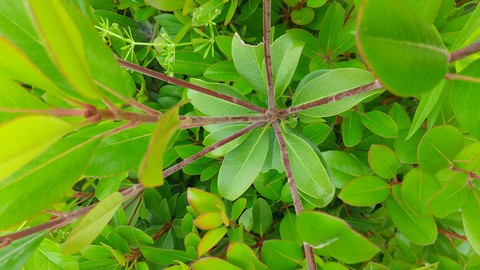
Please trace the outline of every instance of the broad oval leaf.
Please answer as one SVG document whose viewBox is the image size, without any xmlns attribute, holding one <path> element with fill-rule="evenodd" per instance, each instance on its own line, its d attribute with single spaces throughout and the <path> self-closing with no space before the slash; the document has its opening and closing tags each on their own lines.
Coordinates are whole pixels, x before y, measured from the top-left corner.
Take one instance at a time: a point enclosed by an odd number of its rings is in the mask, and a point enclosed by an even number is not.
<svg viewBox="0 0 480 270">
<path fill-rule="evenodd" d="M 478 104 L 480 104 L 480 59 L 478 59 L 463 70 L 460 74 L 461 76 L 472 77 L 473 80 L 469 81 L 465 80 L 455 80 L 452 82 L 451 99 L 452 108 L 456 118 L 466 130 L 480 140 L 480 111 L 478 108 Z"/>
<path fill-rule="evenodd" d="M 438 32 L 418 15 L 403 1 L 367 0 L 362 2 L 359 12 L 357 31 L 357 43 L 359 50 L 367 64 L 378 77 L 384 86 L 398 95 L 404 96 L 419 95 L 429 91 L 439 83 L 447 71 L 447 65 L 448 53 L 445 48 Z"/>
<path fill-rule="evenodd" d="M 378 175 L 386 179 L 392 179 L 396 177 L 399 164 L 396 154 L 388 146 L 382 145 L 372 145 L 368 153 L 368 161 L 373 171 Z"/>
<path fill-rule="evenodd" d="M 208 67 L 204 74 L 205 77 L 212 80 L 219 81 L 236 81 L 240 76 L 236 70 L 233 62 L 231 61 L 221 61 L 223 62 L 218 62 Z"/>
<path fill-rule="evenodd" d="M 199 258 L 203 255 L 216 245 L 223 237 L 227 232 L 227 228 L 222 226 L 218 228 L 207 231 L 200 241 L 198 245 L 198 249 L 197 250 Z"/>
<path fill-rule="evenodd" d="M 334 192 L 334 187 L 322 162 L 315 152 L 308 143 L 296 135 L 288 131 L 284 131 L 283 133 L 289 158 L 296 184 L 299 190 L 307 195 L 319 200 L 321 204 L 315 206 L 319 207 L 323 207 L 333 200 Z"/>
<path fill-rule="evenodd" d="M 427 203 L 428 208 L 436 217 L 443 218 L 457 211 L 464 206 L 467 201 L 468 195 L 470 191 L 468 187 L 468 178 L 466 174 L 460 173 L 455 173 L 448 182 L 444 184 L 438 192 L 433 196 L 430 199 Z"/>
<path fill-rule="evenodd" d="M 243 194 L 253 182 L 260 172 L 265 161 L 269 147 L 269 138 L 267 128 L 252 131 L 245 140 L 236 148 L 225 156 L 219 172 L 218 181 L 218 189 L 220 194 L 224 197 L 233 201 Z"/>
<path fill-rule="evenodd" d="M 333 257 L 345 263 L 352 264 L 370 260 L 380 249 L 362 235 L 350 228 L 346 222 L 338 218 L 321 212 L 306 211 L 299 214 L 297 220 L 297 226 L 300 237 L 307 243 L 311 245 L 316 249 L 316 253 L 324 256 Z"/>
<path fill-rule="evenodd" d="M 194 221 L 194 225 L 203 230 L 210 230 L 218 227 L 222 225 L 223 224 L 222 217 L 220 212 L 209 212 L 199 215 Z"/>
<path fill-rule="evenodd" d="M 352 147 L 356 145 L 361 141 L 363 134 L 363 127 L 361 123 L 361 119 L 360 114 L 356 112 L 352 112 L 349 116 L 342 119 L 341 127 L 341 131 L 343 142 L 347 147 Z"/>
<path fill-rule="evenodd" d="M 293 97 L 292 105 L 297 106 L 347 91 L 366 84 L 373 83 L 375 80 L 374 76 L 368 71 L 351 68 L 345 68 L 343 69 L 338 69 L 327 72 L 320 72 L 315 76 L 307 76 L 299 85 Z M 314 117 L 324 117 L 336 115 L 349 109 L 368 97 L 383 91 L 384 90 L 373 90 L 332 102 L 299 112 L 302 115 Z"/>
<path fill-rule="evenodd" d="M 261 258 L 264 263 L 271 269 L 277 269 L 281 270 L 292 269 L 296 269 L 304 260 L 304 256 L 302 250 L 298 244 L 293 241 L 289 240 L 268 240 L 263 243 L 261 254 Z"/>
<path fill-rule="evenodd" d="M 424 172 L 417 167 L 408 172 L 404 177 L 401 188 L 403 198 L 407 206 L 419 216 L 426 216 L 431 214 L 431 213 L 427 206 L 428 201 L 439 191 L 441 187 L 436 178 L 428 173 Z"/>
<path fill-rule="evenodd" d="M 225 206 L 222 200 L 216 195 L 197 188 L 188 188 L 187 193 L 187 199 L 189 203 L 199 215 L 200 214 L 210 212 L 218 212 L 222 211 L 225 212 Z"/>
<path fill-rule="evenodd" d="M 269 229 L 273 222 L 273 218 L 272 213 L 270 207 L 267 202 L 263 199 L 262 198 L 258 198 L 253 205 L 253 211 L 252 209 L 253 219 L 254 221 L 252 231 L 259 234 L 259 235 L 263 236 L 268 229 Z"/>
<path fill-rule="evenodd" d="M 56 142 L 63 136 L 73 130 L 75 126 L 68 123 L 53 116 L 31 115 L 16 118 L 0 126 L 0 146 L 2 150 L 0 153 L 0 181 L 22 167 Z"/>
<path fill-rule="evenodd" d="M 52 0 L 48 0 L 47 2 L 29 1 L 33 16 L 40 33 L 42 33 L 44 37 L 55 63 L 73 86 L 83 95 L 91 99 L 98 99 L 100 96 L 99 92 L 92 79 L 85 56 L 82 36 L 77 26 L 67 11 L 64 3 Z"/>
<path fill-rule="evenodd" d="M 433 244 L 437 238 L 438 233 L 436 224 L 433 216 L 419 216 L 409 208 L 403 200 L 403 198 L 399 185 L 392 186 L 392 195 L 386 201 L 386 207 L 393 222 L 400 232 L 402 232 L 409 240 L 418 245 L 422 245 L 423 246 Z"/>
<path fill-rule="evenodd" d="M 385 138 L 396 138 L 398 135 L 398 127 L 394 120 L 388 115 L 380 111 L 372 111 L 362 114 L 361 119 L 362 124 L 374 133 Z"/>
<path fill-rule="evenodd" d="M 480 252 L 480 219 L 478 218 L 480 214 L 480 208 L 479 193 L 477 190 L 473 190 L 469 195 L 468 200 L 464 207 L 462 209 L 462 215 L 464 226 L 465 234 L 469 243 L 478 255 Z"/>
<path fill-rule="evenodd" d="M 63 248 L 63 253 L 66 255 L 75 253 L 81 250 L 87 246 L 99 235 L 118 209 L 122 204 L 125 198 L 121 193 L 115 192 L 101 201 L 89 211 L 71 231 L 67 239 Z"/>
<path fill-rule="evenodd" d="M 389 195 L 390 190 L 390 186 L 382 179 L 376 176 L 365 176 L 353 180 L 343 187 L 338 197 L 345 202 L 350 205 L 357 206 L 370 206 L 375 205 L 384 201 Z"/>
<path fill-rule="evenodd" d="M 263 43 L 255 46 L 246 44 L 241 40 L 240 36 L 236 33 L 233 38 L 232 45 L 232 54 L 235 66 L 239 74 L 256 90 L 260 93 L 266 96 L 267 94 L 267 89 L 266 72 L 264 62 L 264 58 Z"/>
<path fill-rule="evenodd" d="M 371 170 L 356 157 L 353 155 L 341 151 L 333 150 L 324 152 L 322 154 L 332 173 L 334 183 L 336 188 L 341 188 L 345 185 L 350 181 L 356 178 L 363 176 L 367 176 L 371 174 Z"/>
<path fill-rule="evenodd" d="M 179 105 L 176 105 L 167 112 L 162 115 L 152 136 L 145 155 L 143 159 L 138 172 L 140 181 L 145 187 L 151 187 L 160 186 L 164 184 L 163 171 L 163 157 L 168 145 L 169 141 L 173 136 L 177 130 L 179 123 L 179 119 L 178 115 Z"/>
<path fill-rule="evenodd" d="M 234 242 L 229 245 L 227 251 L 226 257 L 227 261 L 245 270 L 260 270 L 264 269 L 264 270 L 268 269 L 266 265 L 259 261 L 252 249 L 244 243 Z"/>
<path fill-rule="evenodd" d="M 430 130 L 424 135 L 419 144 L 417 154 L 420 167 L 425 171 L 431 174 L 435 174 L 442 169 L 452 164 L 453 159 L 460 151 L 463 147 L 464 138 L 461 132 L 456 127 L 445 125 L 441 126 L 435 127 Z"/>
</svg>

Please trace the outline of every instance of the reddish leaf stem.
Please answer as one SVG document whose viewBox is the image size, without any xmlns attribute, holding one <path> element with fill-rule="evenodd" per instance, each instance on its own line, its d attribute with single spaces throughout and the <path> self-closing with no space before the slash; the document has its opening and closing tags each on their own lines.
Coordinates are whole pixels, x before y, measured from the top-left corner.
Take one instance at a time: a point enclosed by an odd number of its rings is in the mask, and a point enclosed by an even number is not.
<svg viewBox="0 0 480 270">
<path fill-rule="evenodd" d="M 463 241 L 468 242 L 468 239 L 465 237 L 455 233 L 446 231 L 442 229 L 438 228 L 438 232 L 448 237 L 450 237 L 458 239 Z"/>
<path fill-rule="evenodd" d="M 449 63 L 451 63 L 459 60 L 480 51 L 480 41 L 476 41 L 468 46 L 450 53 L 449 58 Z"/>
<path fill-rule="evenodd" d="M 285 140 L 281 132 L 279 123 L 275 120 L 272 124 L 274 129 L 276 137 L 279 143 L 282 159 L 286 174 L 292 197 L 296 214 L 300 214 L 303 210 L 303 206 L 301 200 L 295 181 L 286 146 Z M 308 244 L 304 242 L 305 257 L 307 261 L 308 269 L 313 270 L 317 270 L 316 264 L 314 258 L 313 251 L 312 247 Z"/>
<path fill-rule="evenodd" d="M 333 95 L 296 106 L 290 107 L 280 111 L 279 113 L 280 117 L 286 117 L 299 111 L 300 111 L 316 107 L 322 105 L 337 101 L 350 97 L 361 94 L 366 92 L 375 90 L 384 87 L 378 80 L 374 81 L 374 82 L 360 86 L 350 90 Z"/>
<path fill-rule="evenodd" d="M 206 94 L 226 101 L 261 113 L 265 113 L 266 109 L 247 102 L 239 99 L 222 94 L 200 86 L 184 81 L 180 79 L 168 76 L 162 73 L 145 68 L 121 59 L 116 58 L 119 64 L 124 67 L 148 76 L 154 78 L 183 87 Z"/>
<path fill-rule="evenodd" d="M 266 71 L 268 92 L 268 108 L 271 112 L 276 110 L 274 88 L 272 66 L 271 53 L 271 47 L 270 49 L 271 42 L 270 38 L 271 18 L 271 0 L 263 0 L 263 35 L 264 51 L 264 55 L 266 67 Z"/>
</svg>

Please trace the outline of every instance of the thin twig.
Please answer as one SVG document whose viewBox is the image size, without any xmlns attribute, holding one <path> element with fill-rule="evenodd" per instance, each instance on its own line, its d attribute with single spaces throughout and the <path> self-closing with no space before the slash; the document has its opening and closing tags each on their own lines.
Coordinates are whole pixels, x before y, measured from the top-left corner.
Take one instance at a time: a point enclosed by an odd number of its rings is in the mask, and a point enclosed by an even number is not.
<svg viewBox="0 0 480 270">
<path fill-rule="evenodd" d="M 353 89 L 323 98 L 306 103 L 296 106 L 290 107 L 279 112 L 280 117 L 285 117 L 300 111 L 316 107 L 322 105 L 337 101 L 367 92 L 382 88 L 383 86 L 378 80 L 374 81 L 374 82 L 357 87 Z"/>
<path fill-rule="evenodd" d="M 200 86 L 172 77 L 166 75 L 134 64 L 124 60 L 117 58 L 117 62 L 124 67 L 148 76 L 154 78 L 186 88 L 206 94 L 226 101 L 261 113 L 265 113 L 266 109 L 236 98 L 222 94 Z"/>
<path fill-rule="evenodd" d="M 266 67 L 266 71 L 268 92 L 268 109 L 272 111 L 276 111 L 274 87 L 272 67 L 271 52 L 271 47 L 270 49 L 271 42 L 270 38 L 271 18 L 271 0 L 264 0 L 263 5 L 263 35 L 264 51 L 264 55 Z"/>
<path fill-rule="evenodd" d="M 465 237 L 460 235 L 453 232 L 449 232 L 442 229 L 438 228 L 438 232 L 448 237 L 452 237 L 463 241 L 468 242 L 468 239 Z"/>
<path fill-rule="evenodd" d="M 235 133 L 205 148 L 193 155 L 184 160 L 165 170 L 164 170 L 163 174 L 164 178 L 169 176 L 175 172 L 178 171 L 187 165 L 200 158 L 204 156 L 208 153 L 243 135 L 252 130 L 256 128 L 265 124 L 265 122 L 255 122 L 250 125 Z"/>
<path fill-rule="evenodd" d="M 459 60 L 480 51 L 480 41 L 476 41 L 468 46 L 450 53 L 449 58 L 449 63 L 451 63 Z"/>
<path fill-rule="evenodd" d="M 280 127 L 277 121 L 273 121 L 272 125 L 274 129 L 276 137 L 279 143 L 282 159 L 291 193 L 296 214 L 300 214 L 303 210 L 303 206 L 301 200 L 295 181 L 286 146 L 286 143 L 282 133 L 281 132 Z M 312 247 L 308 244 L 304 242 L 305 257 L 307 261 L 308 269 L 313 270 L 317 270 L 316 264 L 314 258 Z"/>
</svg>

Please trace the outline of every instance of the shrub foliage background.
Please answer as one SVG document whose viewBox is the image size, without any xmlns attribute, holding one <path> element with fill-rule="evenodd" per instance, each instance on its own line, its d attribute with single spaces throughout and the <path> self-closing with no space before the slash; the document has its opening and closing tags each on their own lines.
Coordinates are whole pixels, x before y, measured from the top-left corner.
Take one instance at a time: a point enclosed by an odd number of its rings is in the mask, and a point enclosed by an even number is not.
<svg viewBox="0 0 480 270">
<path fill-rule="evenodd" d="M 0 86 L 2 93 L 0 100 L 0 269 L 403 269 L 477 269 L 480 265 L 480 234 L 478 181 L 480 177 L 480 54 L 480 10 L 475 1 L 432 0 L 276 0 L 156 0 L 134 1 L 72 0 L 24 1 L 0 1 Z"/>
</svg>

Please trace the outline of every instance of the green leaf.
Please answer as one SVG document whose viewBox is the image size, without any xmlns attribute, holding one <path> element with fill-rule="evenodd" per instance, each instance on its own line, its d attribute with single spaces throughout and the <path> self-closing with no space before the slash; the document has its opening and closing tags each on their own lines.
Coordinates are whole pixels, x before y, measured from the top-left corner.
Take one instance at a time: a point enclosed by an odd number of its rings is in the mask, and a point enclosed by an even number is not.
<svg viewBox="0 0 480 270">
<path fill-rule="evenodd" d="M 333 180 L 336 188 L 341 188 L 350 181 L 356 178 L 363 176 L 367 176 L 371 174 L 371 170 L 365 165 L 357 158 L 353 155 L 340 151 L 333 150 L 331 151 L 327 151 L 322 153 L 322 155 L 329 167 L 332 173 Z"/>
<path fill-rule="evenodd" d="M 162 55 L 157 56 L 158 62 L 161 64 L 168 62 L 171 67 L 172 71 L 176 73 L 188 75 L 202 75 L 208 68 L 213 63 L 213 59 L 209 57 L 205 58 L 197 52 L 181 51 L 176 51 L 174 58 L 167 59 Z M 163 67 L 167 70 L 167 65 Z"/>
<path fill-rule="evenodd" d="M 338 34 L 340 33 L 342 28 L 344 24 L 344 14 L 345 12 L 341 4 L 337 2 L 333 2 L 328 8 L 323 18 L 321 26 L 320 25 L 319 45 L 326 51 L 327 55 L 333 53 L 332 48 L 336 43 Z"/>
<path fill-rule="evenodd" d="M 204 94 L 193 90 L 188 90 L 187 94 L 189 99 L 196 109 L 205 114 L 211 116 L 220 116 L 241 115 L 250 114 L 253 112 L 248 109 L 238 105 L 213 97 L 213 96 Z M 244 101 L 248 101 L 239 91 L 232 87 L 228 85 L 224 84 L 208 83 L 197 79 L 191 79 L 191 82 L 195 84 L 209 89 Z"/>
<path fill-rule="evenodd" d="M 441 1 L 433 0 L 408 0 L 407 3 L 415 10 L 417 14 L 430 24 L 434 23 L 441 4 Z"/>
<path fill-rule="evenodd" d="M 356 145 L 361 141 L 363 134 L 363 127 L 361 123 L 361 119 L 360 114 L 356 112 L 352 112 L 348 117 L 344 117 L 341 124 L 341 131 L 342 137 L 344 144 L 348 147 L 352 147 Z"/>
<path fill-rule="evenodd" d="M 461 76 L 474 77 L 476 81 L 456 80 L 452 81 L 451 97 L 450 101 L 451 101 L 453 111 L 460 124 L 470 133 L 480 140 L 480 116 L 478 108 L 478 105 L 480 101 L 480 59 L 467 66 L 460 74 Z"/>
<path fill-rule="evenodd" d="M 374 76 L 369 72 L 364 70 L 348 68 L 338 69 L 327 72 L 322 72 L 317 75 L 308 76 L 303 79 L 298 86 L 293 97 L 292 105 L 296 106 L 331 96 L 375 81 Z M 381 92 L 383 90 L 372 90 L 350 97 L 299 112 L 302 115 L 314 117 L 324 117 L 336 115 L 349 109 L 368 97 Z"/>
<path fill-rule="evenodd" d="M 253 205 L 253 217 L 254 221 L 252 231 L 259 234 L 261 236 L 263 236 L 268 229 L 269 229 L 273 222 L 273 218 L 271 210 L 269 205 L 264 199 L 260 198 L 258 199 L 257 199 Z"/>
<path fill-rule="evenodd" d="M 285 130 L 283 133 L 289 158 L 296 184 L 299 190 L 305 194 L 319 200 L 322 205 L 315 205 L 318 207 L 324 207 L 333 199 L 334 193 L 334 187 L 322 162 L 310 145 L 301 138 L 290 132 Z"/>
<path fill-rule="evenodd" d="M 466 23 L 462 24 L 462 28 L 458 34 L 452 46 L 451 45 L 451 50 L 457 50 L 470 44 L 476 41 L 480 35 L 480 8 L 478 5 L 471 15 Z"/>
<path fill-rule="evenodd" d="M 48 239 L 44 239 L 32 256 L 27 262 L 24 266 L 24 270 L 37 269 L 42 269 L 62 270 L 67 269 L 72 270 L 79 269 L 79 264 L 77 258 L 68 255 L 64 255 L 61 253 L 61 249 L 58 244 Z"/>
<path fill-rule="evenodd" d="M 404 177 L 401 188 L 403 198 L 407 206 L 419 216 L 427 216 L 431 214 L 430 210 L 427 207 L 427 202 L 439 191 L 441 187 L 436 178 L 421 170 L 417 167 L 408 172 Z"/>
<path fill-rule="evenodd" d="M 181 250 L 176 250 L 142 246 L 140 250 L 143 256 L 149 261 L 162 265 L 169 265 L 175 263 L 176 261 L 185 262 L 189 262 L 198 258 L 190 254 L 185 251 Z"/>
<path fill-rule="evenodd" d="M 423 129 L 421 129 L 408 139 L 407 140 L 408 130 L 403 130 L 405 131 L 400 132 L 398 138 L 395 139 L 394 146 L 395 153 L 396 153 L 398 158 L 402 163 L 406 163 L 413 164 L 418 163 L 417 158 L 417 148 L 419 143 L 425 132 Z"/>
<path fill-rule="evenodd" d="M 236 221 L 240 216 L 245 209 L 247 201 L 245 198 L 240 198 L 234 202 L 232 206 L 231 213 L 231 219 L 232 221 Z"/>
<path fill-rule="evenodd" d="M 216 257 L 209 257 L 198 260 L 191 265 L 191 269 L 194 270 L 209 270 L 213 269 L 232 270 L 238 270 L 242 269 L 228 262 Z"/>
<path fill-rule="evenodd" d="M 445 97 L 444 93 L 445 81 L 442 80 L 434 89 L 430 92 L 425 93 L 420 100 L 420 103 L 416 109 L 413 121 L 408 134 L 407 139 L 411 138 L 417 131 L 432 112 L 435 111 L 435 108 L 442 105 Z"/>
<path fill-rule="evenodd" d="M 460 173 L 456 173 L 446 182 L 436 194 L 434 194 L 427 203 L 428 208 L 435 216 L 440 218 L 444 218 L 453 213 L 458 211 L 462 207 L 464 206 L 467 201 L 468 196 L 469 192 L 467 175 Z"/>
<path fill-rule="evenodd" d="M 397 229 L 415 244 L 423 246 L 433 244 L 437 238 L 437 228 L 434 217 L 430 215 L 426 216 L 419 216 L 408 207 L 404 201 L 400 189 L 401 188 L 397 185 L 392 186 L 392 195 L 386 201 L 386 207 L 391 218 Z"/>
<path fill-rule="evenodd" d="M 222 217 L 220 212 L 208 212 L 206 213 L 200 214 L 194 221 L 195 226 L 203 230 L 209 230 L 214 229 L 222 225 L 223 224 Z"/>
<path fill-rule="evenodd" d="M 434 174 L 452 164 L 453 159 L 460 151 L 463 147 L 464 138 L 461 132 L 456 127 L 445 125 L 433 128 L 426 133 L 421 140 L 418 146 L 418 151 L 417 151 L 419 166 L 427 173 Z"/>
<path fill-rule="evenodd" d="M 227 232 L 227 228 L 222 226 L 218 228 L 207 231 L 200 241 L 198 245 L 198 250 L 197 248 L 198 256 L 200 257 L 206 253 L 218 243 L 223 237 L 226 233 Z"/>
<path fill-rule="evenodd" d="M 244 193 L 248 189 L 260 172 L 267 154 L 269 145 L 268 133 L 266 128 L 254 131 L 252 131 L 245 140 L 235 149 L 226 155 L 220 169 L 218 179 L 218 185 L 219 193 L 224 197 L 232 201 L 236 199 Z"/>
<path fill-rule="evenodd" d="M 228 246 L 227 253 L 226 257 L 227 261 L 245 270 L 255 270 L 268 269 L 266 265 L 259 261 L 252 249 L 244 243 L 233 242 Z"/>
<path fill-rule="evenodd" d="M 307 243 L 313 246 L 316 250 L 315 252 L 323 256 L 333 257 L 345 263 L 352 264 L 370 260 L 380 249 L 375 245 L 360 234 L 349 227 L 346 222 L 338 218 L 321 212 L 306 211 L 299 214 L 297 220 L 297 225 L 298 231 L 302 239 Z"/>
<path fill-rule="evenodd" d="M 280 97 L 287 88 L 290 83 L 297 68 L 298 63 L 303 49 L 304 43 L 295 40 L 292 36 L 288 35 L 283 35 L 272 43 L 271 48 L 272 65 L 272 69 L 274 80 L 274 89 L 276 97 Z"/>
<path fill-rule="evenodd" d="M 189 203 L 195 210 L 199 214 L 210 212 L 214 212 L 225 211 L 225 206 L 222 200 L 218 196 L 196 188 L 188 188 L 187 193 L 187 199 Z"/>
<path fill-rule="evenodd" d="M 302 134 L 310 140 L 313 144 L 317 145 L 322 143 L 328 136 L 332 130 L 332 127 L 326 124 L 322 123 L 314 123 L 307 125 L 303 128 L 302 133 Z"/>
<path fill-rule="evenodd" d="M 2 150 L 0 153 L 0 181 L 22 167 L 41 153 L 50 147 L 62 137 L 73 130 L 75 126 L 61 120 L 53 116 L 32 115 L 29 115 L 16 118 L 0 126 L 0 147 Z"/>
<path fill-rule="evenodd" d="M 271 170 L 264 174 L 262 172 L 253 182 L 255 189 L 259 194 L 268 199 L 276 201 L 281 199 L 281 191 L 283 187 L 285 180 L 285 175 L 277 172 L 276 170 Z"/>
<path fill-rule="evenodd" d="M 337 196 L 349 205 L 358 206 L 370 206 L 375 205 L 382 202 L 387 199 L 390 190 L 390 186 L 382 179 L 378 177 L 374 176 L 365 176 L 353 180 L 343 187 L 339 195 Z"/>
<path fill-rule="evenodd" d="M 63 248 L 63 253 L 67 255 L 75 253 L 81 250 L 90 244 L 99 235 L 121 205 L 125 199 L 123 195 L 117 192 L 110 195 L 100 202 L 88 212 L 72 230 L 67 239 Z"/>
<path fill-rule="evenodd" d="M 371 168 L 377 175 L 386 179 L 392 179 L 396 178 L 397 173 L 399 164 L 396 154 L 388 146 L 382 145 L 377 145 L 375 144 L 370 147 L 368 154 L 368 161 Z"/>
<path fill-rule="evenodd" d="M 298 234 L 296 219 L 297 218 L 296 214 L 289 211 L 287 211 L 281 221 L 280 224 L 279 232 L 280 232 L 281 239 L 288 240 L 292 240 L 296 242 L 297 244 L 301 245 L 303 242 L 300 238 Z"/>
<path fill-rule="evenodd" d="M 261 94 L 267 96 L 267 90 L 266 73 L 265 69 L 264 60 L 263 44 L 256 45 L 256 46 L 245 44 L 237 33 L 233 38 L 232 45 L 232 54 L 235 66 L 239 74 L 256 90 Z"/>
<path fill-rule="evenodd" d="M 403 1 L 366 0 L 362 2 L 359 12 L 357 31 L 357 43 L 359 51 L 368 65 L 378 77 L 384 86 L 398 95 L 404 96 L 417 95 L 428 92 L 440 82 L 447 71 L 447 65 L 448 53 L 445 48 L 438 32 L 425 21 Z"/>
<path fill-rule="evenodd" d="M 462 209 L 462 215 L 464 226 L 465 234 L 467 238 L 468 242 L 478 255 L 480 252 L 480 220 L 478 217 L 480 213 L 480 207 L 479 194 L 476 190 L 472 190 L 468 197 L 468 201 Z"/>
<path fill-rule="evenodd" d="M 183 1 L 171 0 L 145 0 L 145 3 L 157 9 L 164 11 L 174 11 L 182 9 L 184 6 L 184 5 Z"/>
<path fill-rule="evenodd" d="M 0 229 L 8 227 L 31 217 L 36 213 L 48 207 L 61 198 L 73 185 L 80 177 L 92 154 L 95 150 L 101 137 L 97 132 L 94 133 L 95 137 L 90 133 L 91 129 L 87 128 L 63 138 L 61 140 L 10 176 L 0 182 L 0 216 L 9 218 L 4 218 L 0 219 Z M 18 211 L 17 206 L 22 204 L 22 211 Z M 44 192 L 46 187 L 48 187 L 48 192 Z M 52 183 L 52 179 L 57 179 L 53 182 Z"/>
<path fill-rule="evenodd" d="M 296 269 L 304 260 L 304 256 L 301 248 L 294 241 L 286 240 L 268 240 L 263 243 L 261 254 L 261 258 L 264 263 L 268 265 L 269 269 L 279 269 L 277 270 Z"/>
<path fill-rule="evenodd" d="M 90 99 L 96 99 L 100 98 L 99 92 L 92 80 L 92 77 L 87 62 L 84 51 L 82 35 L 71 17 L 65 9 L 65 4 L 57 1 L 48 0 L 47 2 L 29 1 L 32 14 L 39 32 L 42 33 L 46 43 L 57 66 L 66 77 L 72 86 L 76 88 L 78 92 Z"/>
<path fill-rule="evenodd" d="M 151 187 L 160 186 L 164 184 L 163 173 L 163 157 L 168 145 L 169 141 L 173 136 L 177 130 L 179 123 L 179 119 L 178 115 L 179 105 L 177 105 L 164 114 L 162 115 L 152 136 L 145 155 L 143 159 L 138 172 L 140 181 L 145 187 Z"/>
<path fill-rule="evenodd" d="M 42 241 L 44 237 L 44 233 L 38 233 L 26 236 L 13 242 L 9 245 L 0 249 L 0 269 L 21 269 L 25 263 L 31 256 L 37 248 L 37 247 Z"/>
<path fill-rule="evenodd" d="M 231 61 L 221 61 L 209 66 L 203 75 L 207 78 L 212 80 L 225 82 L 226 81 L 234 81 L 239 80 L 240 76 L 236 70 L 235 67 L 234 63 Z"/>
<path fill-rule="evenodd" d="M 362 114 L 361 121 L 363 125 L 374 133 L 382 137 L 387 138 L 396 138 L 398 135 L 398 128 L 395 122 L 391 117 L 384 113 L 380 111 L 372 111 Z"/>
<path fill-rule="evenodd" d="M 298 25 L 306 25 L 312 22 L 315 16 L 315 13 L 313 9 L 309 7 L 303 7 L 299 9 L 293 9 L 290 14 L 291 21 Z"/>
<path fill-rule="evenodd" d="M 204 26 L 208 24 L 216 15 L 217 17 L 216 10 L 222 10 L 225 3 L 225 1 L 221 0 L 209 0 L 204 3 L 193 12 L 192 17 L 192 26 Z"/>
</svg>

